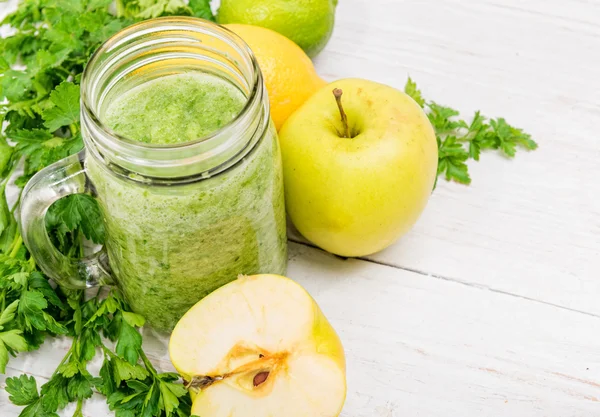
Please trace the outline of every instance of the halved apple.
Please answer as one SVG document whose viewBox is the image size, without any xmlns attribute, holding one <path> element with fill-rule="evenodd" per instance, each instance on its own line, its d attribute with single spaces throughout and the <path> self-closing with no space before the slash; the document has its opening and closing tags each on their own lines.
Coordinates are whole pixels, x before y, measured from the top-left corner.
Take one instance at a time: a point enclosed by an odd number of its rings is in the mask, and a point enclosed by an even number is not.
<svg viewBox="0 0 600 417">
<path fill-rule="evenodd" d="M 179 322 L 172 333 L 169 348 L 172 363 L 185 380 L 194 397 L 192 414 L 205 417 L 338 417 L 345 401 L 346 388 L 344 351 L 339 338 L 313 299 L 300 285 L 285 277 L 274 275 L 243 276 L 210 294 L 189 310 Z"/>
</svg>

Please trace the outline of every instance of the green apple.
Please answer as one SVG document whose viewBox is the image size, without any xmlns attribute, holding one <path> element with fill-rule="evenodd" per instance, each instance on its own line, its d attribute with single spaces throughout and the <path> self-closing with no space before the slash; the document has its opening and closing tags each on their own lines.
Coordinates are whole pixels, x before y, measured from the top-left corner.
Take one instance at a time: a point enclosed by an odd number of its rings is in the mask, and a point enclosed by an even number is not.
<svg viewBox="0 0 600 417">
<path fill-rule="evenodd" d="M 187 312 L 175 327 L 170 340 L 169 350 L 172 363 L 187 382 L 193 398 L 192 415 L 218 417 L 337 417 L 340 413 L 346 396 L 345 357 L 340 340 L 314 300 L 301 286 L 287 278 L 275 275 L 242 276 L 205 297 Z"/>
<path fill-rule="evenodd" d="M 434 131 L 426 115 L 417 103 L 406 94 L 389 86 L 361 79 L 345 79 L 333 83 L 320 90 L 304 103 L 286 122 L 279 133 L 283 162 L 286 203 L 287 211 L 296 228 L 310 241 L 329 252 L 342 256 L 353 257 L 368 255 L 386 248 L 411 228 L 422 212 L 432 191 L 437 172 L 438 150 Z"/>
</svg>

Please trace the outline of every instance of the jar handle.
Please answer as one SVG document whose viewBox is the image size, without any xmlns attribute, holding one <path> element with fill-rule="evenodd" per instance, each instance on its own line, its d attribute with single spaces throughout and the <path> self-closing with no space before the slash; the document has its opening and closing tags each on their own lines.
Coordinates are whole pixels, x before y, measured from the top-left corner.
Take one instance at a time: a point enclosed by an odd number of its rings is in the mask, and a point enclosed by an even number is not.
<svg viewBox="0 0 600 417">
<path fill-rule="evenodd" d="M 21 232 L 24 242 L 37 264 L 43 272 L 61 286 L 72 289 L 83 289 L 111 283 L 113 282 L 107 254 L 104 247 L 98 252 L 88 257 L 77 259 L 70 258 L 62 254 L 54 245 L 50 239 L 45 224 L 45 217 L 48 210 L 54 202 L 68 195 L 93 191 L 83 165 L 85 150 L 59 161 L 43 169 L 31 178 L 23 192 L 20 213 Z"/>
</svg>

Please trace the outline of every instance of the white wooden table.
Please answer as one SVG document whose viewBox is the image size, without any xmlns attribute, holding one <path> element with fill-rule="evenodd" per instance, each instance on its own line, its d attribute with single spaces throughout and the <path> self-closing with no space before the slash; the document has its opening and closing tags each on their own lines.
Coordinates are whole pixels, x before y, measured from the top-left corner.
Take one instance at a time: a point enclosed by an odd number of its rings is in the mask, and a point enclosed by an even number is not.
<svg viewBox="0 0 600 417">
<path fill-rule="evenodd" d="M 473 183 L 470 187 L 441 181 L 417 227 L 394 246 L 367 259 L 342 261 L 291 237 L 289 275 L 310 290 L 338 331 L 346 348 L 348 368 L 348 397 L 343 417 L 458 416 L 534 416 L 577 417 L 600 416 L 600 155 L 600 2 L 593 0 L 340 0 L 334 37 L 315 63 L 323 78 L 362 77 L 402 88 L 409 73 L 418 83 L 427 97 L 470 113 L 478 108 L 490 116 L 500 116 L 531 133 L 541 146 L 536 152 L 521 152 L 513 162 L 495 154 L 484 154 L 481 162 L 470 164 Z M 49 340 L 40 351 L 9 362 L 8 377 L 28 371 L 44 382 L 69 347 L 68 340 Z M 150 355 L 159 368 L 170 370 L 165 338 L 147 334 L 145 338 Z M 87 404 L 84 415 L 92 417 L 110 416 L 102 397 Z M 0 415 L 10 417 L 19 415 L 3 391 L 0 395 Z"/>
</svg>

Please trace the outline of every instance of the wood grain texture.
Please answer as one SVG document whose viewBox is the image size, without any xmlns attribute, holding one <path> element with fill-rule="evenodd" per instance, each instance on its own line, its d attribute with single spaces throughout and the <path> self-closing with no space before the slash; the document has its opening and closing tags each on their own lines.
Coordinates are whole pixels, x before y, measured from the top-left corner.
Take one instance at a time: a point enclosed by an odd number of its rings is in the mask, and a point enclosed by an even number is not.
<svg viewBox="0 0 600 417">
<path fill-rule="evenodd" d="M 456 416 L 511 416 L 590 417 L 600 415 L 600 243 L 600 140 L 596 131 L 600 121 L 600 2 L 585 0 L 482 0 L 478 2 L 454 0 L 340 0 L 334 36 L 325 51 L 316 60 L 317 71 L 328 80 L 346 77 L 367 78 L 402 88 L 409 73 L 418 83 L 427 97 L 470 113 L 477 109 L 490 116 L 501 116 L 531 133 L 541 146 L 538 151 L 518 154 L 513 161 L 486 152 L 481 162 L 470 165 L 473 184 L 468 187 L 441 181 L 421 219 L 412 231 L 394 246 L 365 260 L 341 260 L 306 246 L 291 243 L 289 275 L 310 290 L 341 336 L 347 352 L 349 392 L 343 417 Z M 39 377 L 39 383 L 50 375 L 68 348 L 68 342 L 61 339 L 46 343 L 40 351 L 10 361 L 8 377 L 26 371 Z M 154 363 L 164 370 L 171 370 L 165 338 L 146 331 L 145 343 Z M 86 404 L 86 417 L 110 416 L 103 399 Z M 0 416 L 14 417 L 19 414 L 0 391 Z M 0 387 L 4 387 L 5 376 L 0 376 Z"/>
<path fill-rule="evenodd" d="M 425 278 L 420 274 L 358 260 L 344 261 L 303 245 L 291 244 L 289 275 L 309 290 L 339 333 L 346 350 L 348 367 L 348 399 L 342 417 L 441 416 L 508 416 L 596 417 L 600 408 L 600 380 L 598 371 L 600 362 L 600 319 L 594 317 L 447 281 Z M 46 344 L 36 355 L 23 355 L 11 362 L 9 376 L 28 368 L 37 377 L 48 377 L 69 347 L 64 339 Z M 161 370 L 172 370 L 167 353 L 166 338 L 146 331 L 145 350 Z M 109 415 L 100 399 L 87 406 L 85 414 L 90 417 Z M 0 407 L 3 416 L 16 416 L 14 407 Z M 1 393 L 0 401 L 6 401 L 6 393 Z"/>
</svg>

